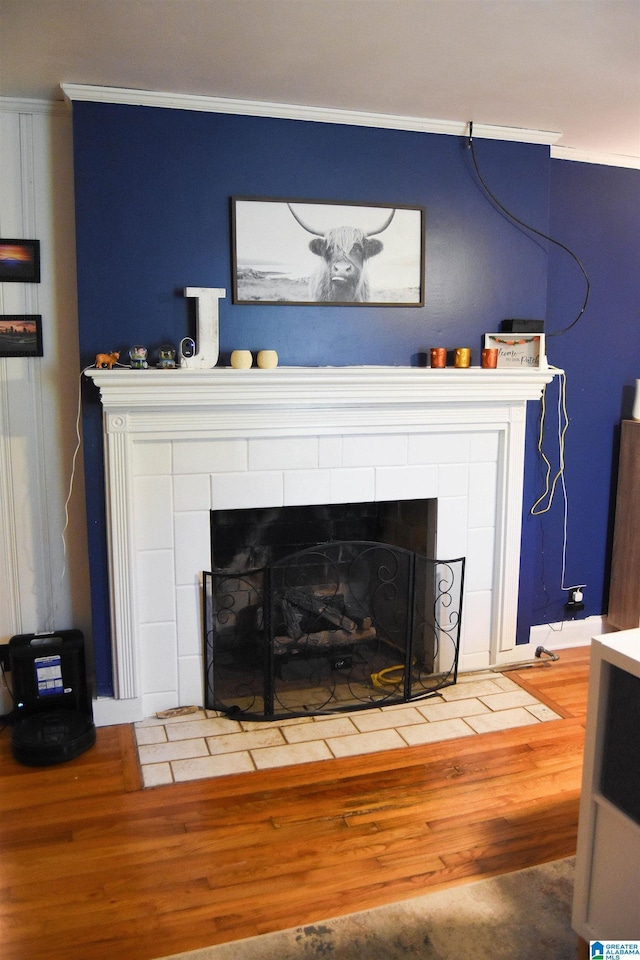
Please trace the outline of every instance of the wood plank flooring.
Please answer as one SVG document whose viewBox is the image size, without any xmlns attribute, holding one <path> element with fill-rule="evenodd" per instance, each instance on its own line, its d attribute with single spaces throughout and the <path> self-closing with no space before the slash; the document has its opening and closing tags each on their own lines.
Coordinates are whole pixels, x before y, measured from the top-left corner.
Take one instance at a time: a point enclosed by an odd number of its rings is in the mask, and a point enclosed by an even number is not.
<svg viewBox="0 0 640 960">
<path fill-rule="evenodd" d="M 5 960 L 150 960 L 174 953 L 316 921 L 574 854 L 575 850 L 590 651 L 582 648 L 562 652 L 560 661 L 508 674 L 561 714 L 563 719 L 528 727 L 348 759 L 141 790 L 130 726 L 99 728 L 96 746 L 73 762 L 41 769 L 22 767 L 11 758 L 8 730 L 0 734 L 0 956 Z"/>
</svg>

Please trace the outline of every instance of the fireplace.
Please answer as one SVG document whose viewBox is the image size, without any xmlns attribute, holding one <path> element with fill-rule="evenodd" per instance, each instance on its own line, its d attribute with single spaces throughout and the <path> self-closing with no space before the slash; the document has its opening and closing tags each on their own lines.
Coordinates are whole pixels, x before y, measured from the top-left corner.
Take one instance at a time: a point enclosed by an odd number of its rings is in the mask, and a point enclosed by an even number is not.
<svg viewBox="0 0 640 960">
<path fill-rule="evenodd" d="M 522 658 L 522 647 L 515 649 L 526 403 L 537 399 L 554 374 L 546 370 L 509 370 L 340 367 L 255 369 L 86 371 L 99 388 L 103 409 L 112 632 L 115 696 L 95 703 L 98 724 L 141 719 L 162 709 L 204 702 L 203 609 L 202 571 L 211 570 L 209 511 L 344 503 L 434 502 L 431 549 L 410 545 L 416 553 L 437 558 L 466 557 L 464 609 L 460 635 L 459 669 L 471 670 Z"/>
<path fill-rule="evenodd" d="M 464 579 L 464 558 L 437 562 L 423 554 L 432 535 L 436 502 L 421 500 L 299 506 L 211 512 L 212 571 L 204 573 L 204 613 L 205 706 L 237 718 L 273 719 L 361 709 L 434 696 L 440 688 L 456 682 Z"/>
</svg>

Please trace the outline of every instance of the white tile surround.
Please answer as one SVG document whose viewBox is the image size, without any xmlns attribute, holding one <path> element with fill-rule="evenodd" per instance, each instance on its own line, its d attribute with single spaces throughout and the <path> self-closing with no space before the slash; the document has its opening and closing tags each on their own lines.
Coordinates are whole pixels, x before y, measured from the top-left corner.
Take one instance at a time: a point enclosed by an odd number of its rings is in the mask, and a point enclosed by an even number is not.
<svg viewBox="0 0 640 960">
<path fill-rule="evenodd" d="M 95 702 L 96 723 L 135 722 L 170 707 L 203 703 L 201 572 L 210 568 L 209 510 L 218 509 L 433 498 L 437 499 L 437 558 L 467 557 L 460 662 L 461 672 L 522 659 L 522 647 L 515 648 L 526 402 L 537 399 L 554 374 L 547 370 L 469 370 L 386 367 L 280 368 L 273 370 L 87 370 L 99 388 L 104 416 L 113 652 L 116 696 Z"/>
</svg>

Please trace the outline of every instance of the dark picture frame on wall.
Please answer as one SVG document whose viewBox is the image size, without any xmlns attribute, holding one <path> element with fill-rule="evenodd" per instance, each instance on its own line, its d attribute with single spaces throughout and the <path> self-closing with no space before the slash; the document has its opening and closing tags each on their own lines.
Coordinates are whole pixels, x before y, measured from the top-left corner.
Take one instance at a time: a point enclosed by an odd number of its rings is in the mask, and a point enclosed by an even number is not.
<svg viewBox="0 0 640 960">
<path fill-rule="evenodd" d="M 0 239 L 0 282 L 11 282 L 34 283 L 40 282 L 40 242 L 36 240 L 8 239 Z"/>
<path fill-rule="evenodd" d="M 0 315 L 0 357 L 36 357 L 43 356 L 42 326 L 42 319 L 40 315 L 18 315 Z"/>
<path fill-rule="evenodd" d="M 231 197 L 232 273 L 233 303 L 242 304 L 424 306 L 424 208 L 419 206 L 254 197 Z"/>
</svg>

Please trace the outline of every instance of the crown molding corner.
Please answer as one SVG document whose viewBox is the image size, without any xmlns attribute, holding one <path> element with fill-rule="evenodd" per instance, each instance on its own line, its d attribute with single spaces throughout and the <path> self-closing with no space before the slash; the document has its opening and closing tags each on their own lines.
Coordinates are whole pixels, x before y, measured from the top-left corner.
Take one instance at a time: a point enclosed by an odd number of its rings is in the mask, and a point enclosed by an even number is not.
<svg viewBox="0 0 640 960">
<path fill-rule="evenodd" d="M 552 159 L 568 160 L 576 162 L 614 166 L 633 169 L 640 169 L 640 156 L 625 155 L 595 152 L 560 146 L 552 146 L 550 153 Z"/>
<path fill-rule="evenodd" d="M 52 101 L 48 100 L 0 97 L 0 111 L 9 113 L 55 115 L 68 114 L 68 104 L 60 100 L 56 100 Z"/>
</svg>

